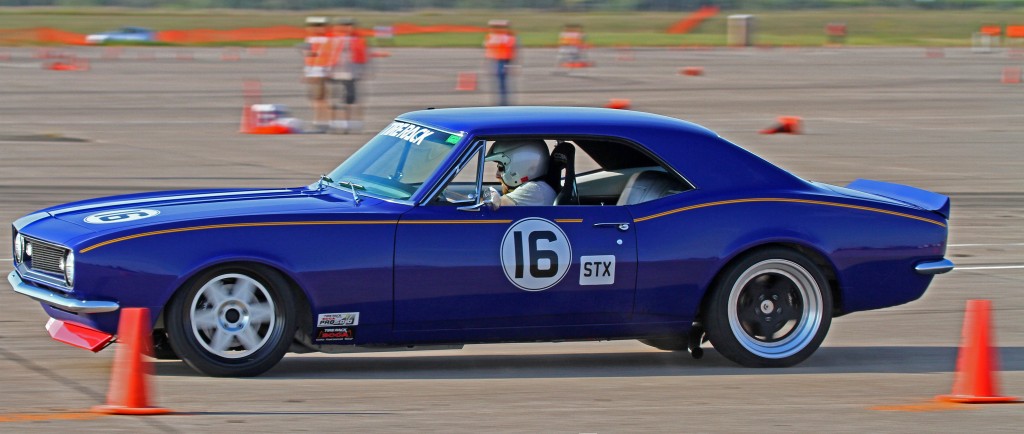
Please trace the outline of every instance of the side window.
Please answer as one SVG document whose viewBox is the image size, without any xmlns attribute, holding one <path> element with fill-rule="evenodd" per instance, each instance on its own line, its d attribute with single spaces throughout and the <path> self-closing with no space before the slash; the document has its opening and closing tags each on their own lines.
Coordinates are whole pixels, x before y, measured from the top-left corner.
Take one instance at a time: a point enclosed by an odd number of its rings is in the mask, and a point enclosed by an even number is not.
<svg viewBox="0 0 1024 434">
<path fill-rule="evenodd" d="M 434 205 L 462 206 L 476 202 L 476 186 L 480 156 L 484 149 L 482 148 L 477 151 L 472 153 L 455 175 L 429 204 Z"/>
<path fill-rule="evenodd" d="M 581 151 L 576 153 L 577 175 L 577 186 L 581 205 L 631 205 L 658 199 L 691 190 L 692 186 L 671 168 L 664 166 L 637 145 L 615 140 L 603 140 L 595 138 L 585 138 L 573 142 Z M 581 160 L 581 154 L 587 156 Z"/>
<path fill-rule="evenodd" d="M 672 169 L 664 166 L 637 145 L 612 139 L 560 137 L 533 138 L 497 138 L 486 140 L 483 146 L 466 159 L 457 173 L 430 203 L 434 205 L 465 206 L 477 202 L 477 175 L 482 172 L 481 192 L 486 192 L 490 186 L 502 191 L 498 161 L 485 162 L 483 169 L 479 165 L 479 160 L 499 142 L 506 146 L 528 142 L 543 144 L 546 151 L 526 153 L 534 159 L 538 153 L 548 160 L 548 171 L 532 181 L 548 184 L 555 195 L 552 206 L 578 205 L 599 206 L 632 205 L 662 198 L 693 189 L 691 185 Z M 508 188 L 503 194 L 514 194 L 515 188 Z M 564 162 L 571 152 L 571 165 Z"/>
</svg>

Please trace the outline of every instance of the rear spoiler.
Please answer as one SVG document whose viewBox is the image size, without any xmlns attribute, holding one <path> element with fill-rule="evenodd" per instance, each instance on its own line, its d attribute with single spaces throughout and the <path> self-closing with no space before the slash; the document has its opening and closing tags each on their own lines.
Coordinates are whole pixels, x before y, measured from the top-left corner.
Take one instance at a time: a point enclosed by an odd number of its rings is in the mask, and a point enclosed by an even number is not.
<svg viewBox="0 0 1024 434">
<path fill-rule="evenodd" d="M 948 220 L 950 209 L 950 200 L 947 196 L 905 185 L 864 179 L 858 179 L 848 184 L 847 188 L 877 195 L 907 203 L 939 214 Z"/>
</svg>

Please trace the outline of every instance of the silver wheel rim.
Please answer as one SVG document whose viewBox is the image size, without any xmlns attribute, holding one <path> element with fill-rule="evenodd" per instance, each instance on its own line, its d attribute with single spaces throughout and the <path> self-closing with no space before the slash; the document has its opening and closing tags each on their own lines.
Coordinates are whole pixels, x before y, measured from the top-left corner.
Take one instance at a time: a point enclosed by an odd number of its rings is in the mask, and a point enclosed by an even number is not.
<svg viewBox="0 0 1024 434">
<path fill-rule="evenodd" d="M 268 291 L 261 283 L 250 277 L 242 274 L 232 273 L 218 276 L 207 282 L 194 296 L 189 311 L 189 317 L 193 334 L 197 342 L 207 351 L 222 358 L 235 359 L 249 356 L 264 347 L 274 332 L 276 323 L 276 306 Z"/>
<path fill-rule="evenodd" d="M 728 304 L 729 325 L 732 333 L 744 348 L 760 358 L 777 359 L 792 356 L 808 346 L 814 338 L 821 324 L 823 303 L 820 286 L 807 269 L 791 261 L 780 259 L 770 259 L 755 264 L 743 272 L 731 289 Z"/>
</svg>

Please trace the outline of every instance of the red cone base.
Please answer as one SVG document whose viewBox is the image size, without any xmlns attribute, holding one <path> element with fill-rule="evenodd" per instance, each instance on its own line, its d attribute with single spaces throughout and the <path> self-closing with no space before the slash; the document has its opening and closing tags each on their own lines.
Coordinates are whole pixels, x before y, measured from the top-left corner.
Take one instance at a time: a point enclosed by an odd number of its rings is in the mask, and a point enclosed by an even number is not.
<svg viewBox="0 0 1024 434">
<path fill-rule="evenodd" d="M 628 99 L 614 98 L 609 100 L 608 104 L 605 105 L 605 108 L 615 109 L 626 110 L 630 109 L 631 105 L 631 101 Z"/>
<path fill-rule="evenodd" d="M 935 398 L 941 401 L 964 403 L 1005 403 L 1018 401 L 1016 397 L 1000 396 L 998 390 L 998 382 L 995 374 L 998 370 L 997 351 L 991 346 L 990 319 L 990 300 L 968 300 L 962 335 L 962 342 L 957 361 L 957 371 L 952 393 L 948 395 L 940 395 Z"/>
<path fill-rule="evenodd" d="M 477 90 L 477 74 L 473 72 L 459 72 L 457 76 L 457 83 L 455 89 L 457 91 L 473 91 Z"/>
<path fill-rule="evenodd" d="M 802 129 L 802 118 L 795 116 L 780 116 L 777 120 L 777 124 L 773 125 L 773 126 L 759 131 L 760 134 L 775 134 L 779 133 L 794 134 L 800 134 Z"/>
</svg>

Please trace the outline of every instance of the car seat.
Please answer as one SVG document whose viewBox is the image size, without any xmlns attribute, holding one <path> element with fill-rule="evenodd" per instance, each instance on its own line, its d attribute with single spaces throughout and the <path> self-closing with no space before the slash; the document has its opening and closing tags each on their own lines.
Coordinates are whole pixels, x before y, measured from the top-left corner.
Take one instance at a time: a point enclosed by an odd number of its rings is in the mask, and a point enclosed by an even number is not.
<svg viewBox="0 0 1024 434">
<path fill-rule="evenodd" d="M 626 184 L 617 202 L 617 205 L 628 205 L 645 202 L 667 196 L 680 191 L 680 182 L 664 171 L 645 170 L 631 175 Z"/>
<path fill-rule="evenodd" d="M 577 189 L 574 163 L 575 147 L 571 143 L 565 142 L 559 142 L 552 151 L 549 163 L 548 174 L 546 180 L 558 194 L 553 205 L 580 205 Z M 563 169 L 565 173 L 564 178 L 562 174 Z"/>
</svg>

